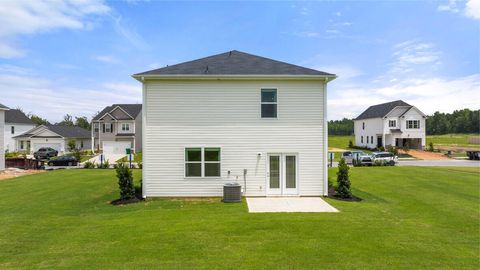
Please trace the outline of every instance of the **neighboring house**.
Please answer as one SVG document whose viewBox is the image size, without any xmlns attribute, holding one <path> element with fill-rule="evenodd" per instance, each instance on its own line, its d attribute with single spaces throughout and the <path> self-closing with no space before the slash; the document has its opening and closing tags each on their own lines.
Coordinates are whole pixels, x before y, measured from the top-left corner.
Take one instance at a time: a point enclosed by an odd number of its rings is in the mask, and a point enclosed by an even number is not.
<svg viewBox="0 0 480 270">
<path fill-rule="evenodd" d="M 398 147 L 402 147 L 408 143 L 409 148 L 414 149 L 421 149 L 425 148 L 425 123 L 426 115 L 417 108 L 401 100 L 371 106 L 356 118 L 354 121 L 355 145 L 370 148 L 393 146 Z"/>
<path fill-rule="evenodd" d="M 12 152 L 17 151 L 15 140 L 13 137 L 24 133 L 30 130 L 36 126 L 21 110 L 15 109 L 11 109 L 5 112 L 5 135 L 4 140 L 5 144 L 5 151 Z"/>
<path fill-rule="evenodd" d="M 0 105 L 0 171 L 3 171 L 5 168 L 5 157 L 4 152 L 5 154 L 4 143 L 4 129 L 5 121 L 4 123 L 5 117 L 5 112 L 9 110 L 9 108 L 1 104 Z"/>
<path fill-rule="evenodd" d="M 100 152 L 112 154 L 125 154 L 128 147 L 135 152 L 142 152 L 142 104 L 114 104 L 105 108 L 92 119 L 92 127 L 91 136 L 93 144 L 92 145 L 92 150 L 96 152 Z"/>
<path fill-rule="evenodd" d="M 26 152 L 31 154 L 42 147 L 49 147 L 58 151 L 59 155 L 64 154 L 69 152 L 68 142 L 71 140 L 76 140 L 76 148 L 82 150 L 91 150 L 91 144 L 90 131 L 76 126 L 45 125 L 40 125 L 20 135 L 14 137 L 16 142 L 16 146 L 19 151 Z"/>
<path fill-rule="evenodd" d="M 315 196 L 328 195 L 327 162 L 326 84 L 337 77 L 335 75 L 237 51 L 233 51 L 133 75 L 133 77 L 143 83 L 143 136 L 143 196 L 221 196 L 224 183 L 238 182 L 246 189 L 245 196 Z"/>
</svg>

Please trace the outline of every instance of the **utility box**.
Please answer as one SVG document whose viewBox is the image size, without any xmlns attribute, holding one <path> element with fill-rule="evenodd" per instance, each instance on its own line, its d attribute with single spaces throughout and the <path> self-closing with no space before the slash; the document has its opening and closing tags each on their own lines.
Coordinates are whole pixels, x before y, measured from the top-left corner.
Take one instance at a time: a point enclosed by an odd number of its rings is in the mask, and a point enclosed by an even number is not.
<svg viewBox="0 0 480 270">
<path fill-rule="evenodd" d="M 227 203 L 234 202 L 241 202 L 241 185 L 240 185 L 237 183 L 228 183 L 224 185 L 223 190 L 223 202 Z"/>
</svg>

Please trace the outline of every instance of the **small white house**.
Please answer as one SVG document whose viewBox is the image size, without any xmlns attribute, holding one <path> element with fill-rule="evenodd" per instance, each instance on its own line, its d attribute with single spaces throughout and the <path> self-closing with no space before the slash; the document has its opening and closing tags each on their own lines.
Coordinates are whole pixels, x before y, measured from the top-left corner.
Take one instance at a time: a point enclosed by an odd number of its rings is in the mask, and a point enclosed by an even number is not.
<svg viewBox="0 0 480 270">
<path fill-rule="evenodd" d="M 69 152 L 68 143 L 71 140 L 75 140 L 76 144 L 76 148 L 83 151 L 91 149 L 91 142 L 90 131 L 76 126 L 45 125 L 40 125 L 20 135 L 14 137 L 17 149 L 22 152 L 32 154 L 40 148 L 47 147 L 57 150 L 60 155 Z"/>
<path fill-rule="evenodd" d="M 225 53 L 132 75 L 143 84 L 143 197 L 194 196 L 221 196 L 224 183 L 236 182 L 247 188 L 245 196 L 315 196 L 328 195 L 327 162 L 326 84 L 335 79 L 335 75 L 237 51 L 231 51 Z"/>
<path fill-rule="evenodd" d="M 414 106 L 410 105 L 403 101 L 398 100 L 396 101 L 371 106 L 357 117 L 354 120 L 355 145 L 370 148 L 393 146 L 396 147 L 402 147 L 407 144 L 412 149 L 421 149 L 425 148 L 426 129 L 425 124 L 426 115 Z"/>
<path fill-rule="evenodd" d="M 4 156 L 5 151 L 4 146 L 4 134 L 5 116 L 5 112 L 9 110 L 9 108 L 1 104 L 0 105 L 0 171 L 6 170 L 5 169 L 5 154 Z"/>
<path fill-rule="evenodd" d="M 30 130 L 36 126 L 21 110 L 15 109 L 11 109 L 5 112 L 5 116 L 4 141 L 5 151 L 12 152 L 18 151 L 16 143 L 14 137 L 18 135 L 22 134 Z"/>
</svg>

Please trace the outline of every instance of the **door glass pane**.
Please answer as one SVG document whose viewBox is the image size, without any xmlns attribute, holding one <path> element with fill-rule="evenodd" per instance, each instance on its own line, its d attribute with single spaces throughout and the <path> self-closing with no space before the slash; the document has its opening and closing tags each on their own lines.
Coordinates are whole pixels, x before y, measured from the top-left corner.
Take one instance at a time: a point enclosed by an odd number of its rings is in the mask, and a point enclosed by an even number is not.
<svg viewBox="0 0 480 270">
<path fill-rule="evenodd" d="M 287 156 L 285 157 L 286 159 L 286 188 L 296 188 L 296 156 Z"/>
<path fill-rule="evenodd" d="M 185 166 L 186 173 L 186 177 L 201 177 L 201 163 L 186 163 Z"/>
<path fill-rule="evenodd" d="M 220 177 L 220 163 L 205 163 L 205 177 Z"/>
<path fill-rule="evenodd" d="M 188 161 L 201 161 L 201 148 L 186 148 L 185 151 L 185 160 Z"/>
<path fill-rule="evenodd" d="M 269 164 L 270 170 L 270 188 L 280 188 L 280 160 L 279 156 L 270 156 Z"/>
</svg>

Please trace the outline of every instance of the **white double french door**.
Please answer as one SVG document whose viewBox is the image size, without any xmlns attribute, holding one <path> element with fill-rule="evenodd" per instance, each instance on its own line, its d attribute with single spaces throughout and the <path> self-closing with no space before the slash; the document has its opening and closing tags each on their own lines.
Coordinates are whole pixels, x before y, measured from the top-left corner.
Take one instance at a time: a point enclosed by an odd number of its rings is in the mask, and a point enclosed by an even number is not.
<svg viewBox="0 0 480 270">
<path fill-rule="evenodd" d="M 268 154 L 267 159 L 267 195 L 298 195 L 298 158 L 296 154 Z"/>
</svg>

